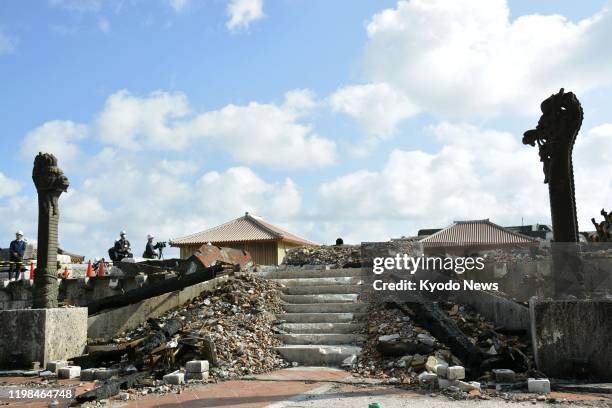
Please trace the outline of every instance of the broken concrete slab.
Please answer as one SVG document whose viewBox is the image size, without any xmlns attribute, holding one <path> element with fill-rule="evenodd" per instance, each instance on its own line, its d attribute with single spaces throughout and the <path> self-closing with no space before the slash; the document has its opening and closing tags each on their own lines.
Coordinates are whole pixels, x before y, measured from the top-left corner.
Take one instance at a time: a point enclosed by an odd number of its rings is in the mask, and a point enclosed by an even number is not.
<svg viewBox="0 0 612 408">
<path fill-rule="evenodd" d="M 185 374 L 178 371 L 172 373 L 164 375 L 163 379 L 165 383 L 175 385 L 184 384 L 185 380 Z"/>
<path fill-rule="evenodd" d="M 87 308 L 53 308 L 46 309 L 6 310 L 0 311 L 0 360 L 0 366 L 5 367 L 17 366 L 24 367 L 31 367 L 32 362 L 39 361 L 44 367 L 51 360 L 66 360 L 83 354 L 86 348 L 87 332 Z"/>
<path fill-rule="evenodd" d="M 460 380 L 465 378 L 465 368 L 461 366 L 449 366 L 447 370 L 447 378 L 450 380 Z"/>
<path fill-rule="evenodd" d="M 206 360 L 193 360 L 187 362 L 185 367 L 187 372 L 196 373 L 200 373 L 209 371 L 209 362 Z"/>
<path fill-rule="evenodd" d="M 71 379 L 79 377 L 81 373 L 81 367 L 77 366 L 73 366 L 67 365 L 69 366 L 65 366 L 58 369 L 58 378 L 61 379 Z"/>
<path fill-rule="evenodd" d="M 527 384 L 528 386 L 528 391 L 531 393 L 542 393 L 540 394 L 550 393 L 551 389 L 550 385 L 550 381 L 547 379 L 537 378 L 539 379 L 533 378 L 528 378 Z"/>
</svg>

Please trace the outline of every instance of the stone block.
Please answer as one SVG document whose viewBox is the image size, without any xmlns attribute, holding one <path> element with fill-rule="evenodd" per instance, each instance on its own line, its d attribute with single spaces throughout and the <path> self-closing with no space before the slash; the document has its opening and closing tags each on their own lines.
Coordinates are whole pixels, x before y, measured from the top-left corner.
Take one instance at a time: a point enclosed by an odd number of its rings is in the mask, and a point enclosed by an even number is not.
<svg viewBox="0 0 612 408">
<path fill-rule="evenodd" d="M 203 372 L 186 372 L 185 375 L 185 380 L 206 380 L 209 378 L 209 374 L 208 370 Z"/>
<path fill-rule="evenodd" d="M 457 385 L 457 381 L 455 380 L 450 380 L 442 378 L 438 378 L 438 384 L 440 389 L 442 390 L 447 389 L 450 387 L 456 387 Z"/>
<path fill-rule="evenodd" d="M 450 380 L 460 380 L 465 378 L 465 370 L 463 366 L 449 366 L 447 370 L 447 378 Z"/>
<path fill-rule="evenodd" d="M 448 365 L 441 359 L 434 356 L 429 356 L 427 359 L 425 366 L 426 370 L 432 372 L 432 373 L 436 373 L 436 366 L 441 364 L 445 364 Z"/>
<path fill-rule="evenodd" d="M 0 311 L 0 362 L 0 367 L 8 367 L 15 355 L 17 355 L 19 368 L 29 368 L 34 361 L 40 361 L 42 366 L 46 366 L 48 362 L 55 360 L 66 360 L 81 355 L 85 352 L 87 336 L 87 308 L 54 308 L 50 309 L 36 309 L 4 310 Z"/>
<path fill-rule="evenodd" d="M 80 375 L 80 379 L 83 381 L 93 381 L 96 379 L 95 374 L 97 370 L 98 369 L 93 368 L 91 369 L 86 369 L 81 371 Z"/>
<path fill-rule="evenodd" d="M 115 376 L 119 376 L 119 370 L 117 369 L 100 368 L 95 370 L 95 379 L 98 380 L 107 380 Z"/>
<path fill-rule="evenodd" d="M 60 368 L 68 366 L 68 362 L 64 360 L 55 360 L 47 362 L 46 366 L 46 370 L 51 372 L 57 374 Z"/>
<path fill-rule="evenodd" d="M 550 393 L 551 390 L 550 386 L 550 382 L 548 379 L 532 378 L 528 378 L 528 391 L 531 393 Z"/>
<path fill-rule="evenodd" d="M 187 362 L 185 367 L 187 372 L 197 373 L 208 372 L 209 370 L 209 362 L 206 360 L 192 360 L 194 361 L 189 361 Z"/>
<path fill-rule="evenodd" d="M 429 383 L 433 383 L 437 380 L 437 375 L 432 373 L 427 372 L 423 372 L 417 376 L 418 379 L 420 383 L 429 384 Z"/>
<path fill-rule="evenodd" d="M 448 377 L 448 365 L 446 364 L 439 364 L 434 367 L 435 371 L 434 372 L 439 376 L 437 377 L 446 378 Z"/>
<path fill-rule="evenodd" d="M 481 386 L 479 382 L 467 382 L 458 380 L 456 385 L 463 391 L 468 392 L 473 390 L 477 390 L 479 391 L 481 390 Z"/>
<path fill-rule="evenodd" d="M 494 373 L 496 382 L 503 383 L 510 383 L 515 381 L 516 377 L 515 373 L 513 370 L 507 369 L 494 369 L 493 372 Z"/>
<path fill-rule="evenodd" d="M 66 366 L 58 369 L 58 378 L 63 379 L 70 379 L 79 377 L 81 372 L 81 367 L 79 366 Z"/>
<path fill-rule="evenodd" d="M 184 384 L 185 376 L 184 374 L 178 371 L 170 374 L 167 374 L 163 376 L 163 380 L 168 384 L 175 385 Z"/>
<path fill-rule="evenodd" d="M 417 335 L 417 340 L 424 344 L 429 345 L 427 346 L 433 347 L 435 343 L 436 339 L 433 337 L 423 333 L 421 333 Z"/>
</svg>

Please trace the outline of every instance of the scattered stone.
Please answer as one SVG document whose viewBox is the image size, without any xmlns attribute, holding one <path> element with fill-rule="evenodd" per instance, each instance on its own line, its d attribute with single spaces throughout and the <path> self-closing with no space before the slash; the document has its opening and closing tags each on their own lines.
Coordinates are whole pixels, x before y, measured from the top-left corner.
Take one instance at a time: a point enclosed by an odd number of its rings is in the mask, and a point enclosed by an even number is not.
<svg viewBox="0 0 612 408">
<path fill-rule="evenodd" d="M 63 360 L 52 360 L 54 361 L 49 361 L 46 366 L 46 369 L 51 372 L 57 374 L 59 368 L 66 367 L 68 364 L 68 362 Z"/>
<path fill-rule="evenodd" d="M 400 334 L 396 333 L 394 334 L 381 336 L 378 338 L 379 342 L 395 342 L 399 340 L 400 338 Z"/>
<path fill-rule="evenodd" d="M 197 373 L 208 372 L 209 370 L 209 362 L 206 360 L 192 360 L 194 361 L 189 361 L 187 362 L 185 367 L 187 372 Z"/>
<path fill-rule="evenodd" d="M 123 392 L 119 394 L 119 399 L 123 401 L 128 401 L 130 398 L 130 394 L 126 392 Z"/>
<path fill-rule="evenodd" d="M 429 356 L 427 359 L 425 366 L 426 370 L 433 373 L 437 373 L 436 370 L 436 366 L 445 364 L 444 365 L 448 366 L 448 364 L 435 356 Z"/>
<path fill-rule="evenodd" d="M 494 373 L 496 382 L 503 383 L 510 383 L 515 381 L 516 377 L 516 375 L 514 371 L 509 369 L 494 369 L 493 372 Z"/>
<path fill-rule="evenodd" d="M 456 385 L 463 391 L 468 392 L 473 391 L 471 390 L 476 390 L 480 391 L 481 390 L 481 386 L 479 382 L 466 382 L 458 380 Z"/>
<path fill-rule="evenodd" d="M 178 371 L 172 373 L 164 375 L 163 378 L 164 382 L 168 384 L 175 385 L 184 384 L 185 380 L 185 375 L 182 373 Z"/>
<path fill-rule="evenodd" d="M 550 382 L 548 379 L 538 378 L 528 378 L 527 385 L 528 383 L 528 391 L 531 393 L 541 393 L 543 394 L 550 393 L 551 389 L 550 386 Z"/>
<path fill-rule="evenodd" d="M 209 378 L 209 374 L 208 370 L 203 372 L 187 372 L 185 375 L 185 380 L 199 380 L 201 381 L 206 380 Z"/>
<path fill-rule="evenodd" d="M 81 367 L 79 366 L 66 366 L 64 367 L 58 368 L 58 378 L 63 379 L 70 379 L 79 377 L 81 372 Z"/>
<path fill-rule="evenodd" d="M 350 267 L 357 267 L 361 266 L 361 245 L 340 245 L 338 246 L 323 246 L 315 248 L 302 247 L 292 248 L 287 251 L 283 260 L 283 265 L 294 265 L 298 266 L 309 265 L 330 265 L 337 268 Z"/>
<path fill-rule="evenodd" d="M 439 364 L 434 367 L 434 371 L 439 377 L 443 378 L 447 378 L 448 376 L 448 366 L 445 362 L 444 364 Z"/>
<path fill-rule="evenodd" d="M 432 373 L 427 372 L 423 372 L 417 376 L 418 379 L 420 383 L 428 384 L 433 383 L 437 379 L 437 375 Z"/>
<path fill-rule="evenodd" d="M 443 378 L 438 377 L 438 380 L 439 388 L 443 390 L 453 386 L 456 387 L 457 385 L 457 381 L 455 380 L 450 380 Z"/>
<path fill-rule="evenodd" d="M 436 341 L 437 340 L 433 337 L 423 333 L 417 335 L 417 340 L 426 345 L 433 347 Z"/>
<path fill-rule="evenodd" d="M 450 380 L 460 380 L 465 378 L 465 370 L 463 366 L 449 366 L 447 370 L 447 378 Z"/>
</svg>

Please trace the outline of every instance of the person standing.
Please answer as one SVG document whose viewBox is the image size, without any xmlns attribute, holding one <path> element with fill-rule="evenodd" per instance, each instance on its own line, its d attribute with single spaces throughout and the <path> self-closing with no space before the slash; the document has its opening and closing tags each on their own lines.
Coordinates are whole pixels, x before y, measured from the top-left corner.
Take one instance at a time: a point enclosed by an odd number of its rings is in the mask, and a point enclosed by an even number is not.
<svg viewBox="0 0 612 408">
<path fill-rule="evenodd" d="M 9 280 L 11 281 L 18 277 L 22 266 L 23 258 L 25 254 L 26 248 L 26 242 L 23 238 L 23 231 L 16 231 L 16 239 L 10 243 L 10 259 L 9 276 Z M 15 271 L 15 277 L 13 277 L 13 271 Z"/>
<path fill-rule="evenodd" d="M 157 259 L 159 258 L 159 254 L 157 250 L 159 246 L 153 243 L 154 237 L 153 235 L 149 234 L 147 237 L 147 242 L 144 253 L 143 254 L 143 258 L 150 259 Z"/>
</svg>

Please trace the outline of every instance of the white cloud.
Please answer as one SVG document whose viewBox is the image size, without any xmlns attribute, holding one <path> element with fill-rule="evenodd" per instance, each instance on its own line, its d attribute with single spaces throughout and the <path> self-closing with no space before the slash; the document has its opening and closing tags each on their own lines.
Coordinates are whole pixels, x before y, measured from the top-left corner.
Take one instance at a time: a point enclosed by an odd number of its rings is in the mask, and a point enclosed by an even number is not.
<svg viewBox="0 0 612 408">
<path fill-rule="evenodd" d="M 183 151 L 187 148 L 215 146 L 225 151 L 241 163 L 266 165 L 272 167 L 297 168 L 318 167 L 332 164 L 336 158 L 335 143 L 316 134 L 310 126 L 297 122 L 316 105 L 313 93 L 305 89 L 287 92 L 283 105 L 254 102 L 241 106 L 231 104 L 217 110 L 191 115 L 187 99 L 183 94 L 156 92 L 144 98 L 131 95 L 125 90 L 111 95 L 97 121 L 100 136 L 103 142 L 130 150 L 160 150 L 167 149 Z"/>
<path fill-rule="evenodd" d="M 13 53 L 15 50 L 18 42 L 16 38 L 10 36 L 0 29 L 0 55 Z"/>
<path fill-rule="evenodd" d="M 283 219 L 300 211 L 301 201 L 301 196 L 294 182 L 287 178 L 283 184 L 272 184 L 265 181 L 247 167 L 233 167 L 222 173 L 214 171 L 204 174 L 197 183 L 197 188 L 206 199 L 201 201 L 201 206 L 206 214 L 216 214 L 221 218 L 230 219 L 248 212 L 259 215 L 270 215 L 277 219 Z"/>
<path fill-rule="evenodd" d="M 180 13 L 187 9 L 190 6 L 191 0 L 167 0 L 169 5 L 175 12 Z"/>
<path fill-rule="evenodd" d="M 528 220 L 543 222 L 549 219 L 547 189 L 542 183 L 541 167 L 535 153 L 521 144 L 512 134 L 481 128 L 466 124 L 454 124 L 443 122 L 426 130 L 442 147 L 436 153 L 427 153 L 419 150 L 411 151 L 394 150 L 381 170 L 375 171 L 362 170 L 347 174 L 320 186 L 318 211 L 323 220 L 337 226 L 333 231 L 361 240 L 389 238 L 391 234 L 408 235 L 420 228 L 442 226 L 456 219 L 472 219 L 491 218 L 494 222 L 507 223 L 520 222 L 521 215 Z M 383 231 L 387 237 L 379 236 Z"/>
<path fill-rule="evenodd" d="M 254 21 L 261 19 L 265 16 L 263 10 L 263 0 L 229 0 L 229 3 L 227 7 L 227 13 L 229 17 L 226 27 L 231 31 L 235 31 L 248 28 L 249 25 Z"/>
<path fill-rule="evenodd" d="M 98 24 L 97 22 L 98 27 L 100 30 L 101 31 L 106 34 L 106 33 L 110 32 L 111 27 L 109 22 L 107 18 L 102 17 L 98 19 Z"/>
<path fill-rule="evenodd" d="M 124 148 L 134 150 L 146 148 L 171 149 L 179 150 L 185 148 L 187 139 L 173 131 L 172 122 L 177 119 L 183 117 L 189 113 L 189 109 L 186 95 L 179 93 L 167 93 L 159 91 L 151 93 L 148 97 L 142 98 L 131 95 L 127 90 L 121 90 L 112 95 L 107 99 L 104 109 L 99 116 L 97 122 L 100 137 L 104 142 Z"/>
<path fill-rule="evenodd" d="M 589 18 L 574 23 L 560 15 L 526 15 L 510 21 L 507 0 L 399 0 L 395 8 L 384 10 L 373 16 L 367 27 L 368 40 L 365 52 L 364 68 L 366 79 L 375 82 L 384 82 L 416 103 L 423 110 L 443 115 L 489 116 L 501 112 L 533 112 L 533 106 L 545 96 L 557 91 L 562 86 L 580 95 L 611 82 L 612 54 L 604 52 L 612 35 L 612 9 L 606 7 Z"/>
<path fill-rule="evenodd" d="M 579 134 L 576 140 L 573 162 L 574 168 L 577 208 L 580 230 L 595 230 L 590 221 L 593 216 L 598 222 L 602 220 L 599 212 L 603 207 L 608 211 L 612 211 L 612 182 L 608 176 L 612 170 L 612 146 L 610 142 L 612 138 L 612 123 L 606 123 Z"/>
<path fill-rule="evenodd" d="M 333 111 L 342 112 L 349 115 L 358 121 L 366 135 L 371 138 L 383 138 L 394 133 L 399 122 L 419 112 L 418 108 L 403 94 L 395 90 L 385 83 L 373 83 L 369 84 L 347 86 L 338 90 L 328 98 Z"/>
<path fill-rule="evenodd" d="M 57 156 L 61 163 L 70 162 L 74 160 L 80 152 L 78 142 L 86 138 L 88 134 L 88 130 L 86 125 L 75 123 L 71 121 L 61 121 L 57 120 L 45 123 L 27 134 L 23 140 L 20 153 L 23 158 L 33 159 L 40 152 L 47 153 L 51 153 Z"/>
<path fill-rule="evenodd" d="M 0 198 L 13 196 L 17 194 L 21 189 L 21 183 L 15 180 L 13 180 L 7 177 L 0 171 Z"/>
</svg>

